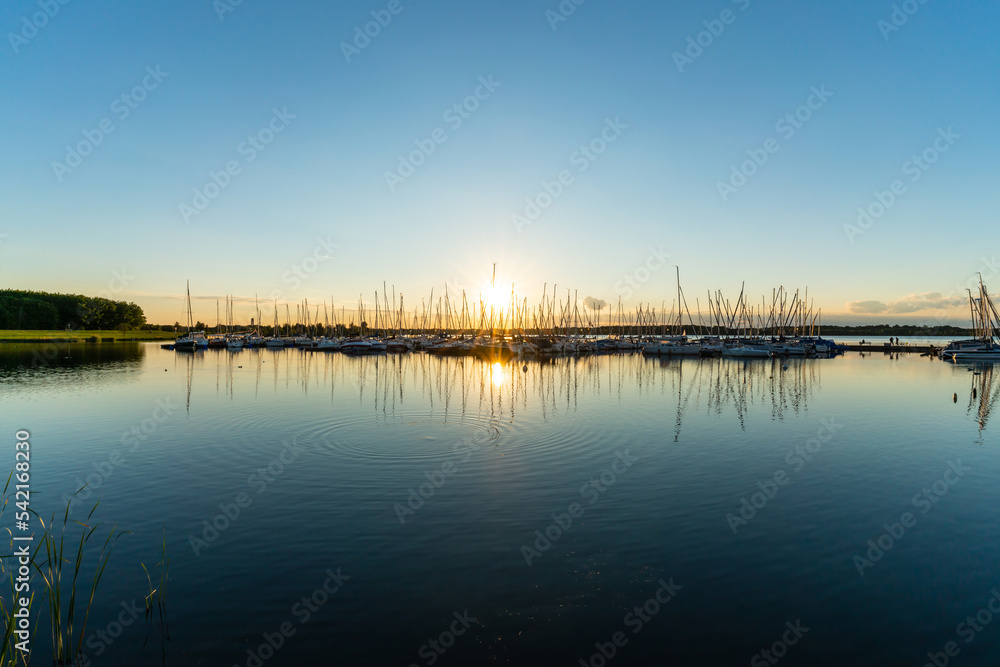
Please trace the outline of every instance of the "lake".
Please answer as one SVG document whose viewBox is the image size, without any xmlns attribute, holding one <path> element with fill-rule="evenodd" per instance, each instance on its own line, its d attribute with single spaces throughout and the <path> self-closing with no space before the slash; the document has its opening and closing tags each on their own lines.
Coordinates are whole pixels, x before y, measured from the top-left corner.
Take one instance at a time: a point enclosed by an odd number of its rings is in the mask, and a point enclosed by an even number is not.
<svg viewBox="0 0 1000 667">
<path fill-rule="evenodd" d="M 44 517 L 64 511 L 68 497 L 85 484 L 70 517 L 82 521 L 99 498 L 93 520 L 133 531 L 116 542 L 87 623 L 83 652 L 91 665 L 269 665 L 342 664 L 454 665 L 636 665 L 653 664 L 924 665 L 934 657 L 969 664 L 1000 664 L 1000 570 L 1000 458 L 993 419 L 1000 372 L 919 356 L 851 353 L 827 360 L 649 359 L 637 354 L 490 363 L 472 358 L 438 358 L 424 353 L 357 357 L 286 349 L 176 353 L 152 344 L 0 345 L 0 427 L 7 465 L 13 468 L 15 432 L 30 431 L 32 507 Z M 149 589 L 142 563 L 155 575 L 164 539 L 170 564 L 165 603 L 170 638 L 136 611 Z M 46 626 L 39 618 L 33 656 L 41 665 L 52 661 Z"/>
</svg>

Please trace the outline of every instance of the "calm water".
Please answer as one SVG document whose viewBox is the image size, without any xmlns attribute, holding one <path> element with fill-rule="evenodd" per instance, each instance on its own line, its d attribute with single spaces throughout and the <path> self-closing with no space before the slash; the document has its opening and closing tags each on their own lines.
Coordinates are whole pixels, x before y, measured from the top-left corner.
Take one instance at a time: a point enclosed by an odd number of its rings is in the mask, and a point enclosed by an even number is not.
<svg viewBox="0 0 1000 667">
<path fill-rule="evenodd" d="M 14 432 L 23 427 L 31 432 L 33 506 L 47 515 L 86 481 L 99 518 L 135 532 L 118 541 L 92 613 L 84 649 L 92 665 L 561 664 L 609 664 L 768 664 L 761 650 L 789 665 L 919 665 L 954 641 L 954 664 L 1000 664 L 1000 626 L 986 606 L 1000 586 L 1000 460 L 993 411 L 1000 374 L 918 356 L 848 355 L 832 359 L 778 361 L 660 360 L 628 355 L 493 365 L 476 360 L 423 355 L 355 357 L 295 350 L 176 353 L 151 345 L 0 346 L 0 430 L 12 465 Z M 140 618 L 122 629 L 115 624 L 148 589 L 140 563 L 156 564 L 164 531 L 171 565 L 167 599 L 170 641 Z M 35 645 L 37 664 L 50 664 L 42 633 Z"/>
</svg>

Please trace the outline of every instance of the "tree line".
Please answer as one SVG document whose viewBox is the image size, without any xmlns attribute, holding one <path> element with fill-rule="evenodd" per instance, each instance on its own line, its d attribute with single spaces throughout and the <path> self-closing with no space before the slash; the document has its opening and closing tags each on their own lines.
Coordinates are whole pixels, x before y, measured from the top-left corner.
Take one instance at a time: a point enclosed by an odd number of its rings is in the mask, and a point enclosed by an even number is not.
<svg viewBox="0 0 1000 667">
<path fill-rule="evenodd" d="M 0 290 L 0 329 L 15 330 L 34 330 L 77 329 L 110 330 L 117 329 L 136 330 L 146 325 L 146 317 L 141 307 L 134 303 L 74 294 L 63 294 L 17 290 Z"/>
</svg>

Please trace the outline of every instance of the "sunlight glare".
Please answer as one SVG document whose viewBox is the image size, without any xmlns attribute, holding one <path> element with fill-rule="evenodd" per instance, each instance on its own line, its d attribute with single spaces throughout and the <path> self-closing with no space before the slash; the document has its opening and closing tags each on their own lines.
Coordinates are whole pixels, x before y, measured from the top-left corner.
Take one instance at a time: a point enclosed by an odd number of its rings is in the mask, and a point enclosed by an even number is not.
<svg viewBox="0 0 1000 667">
<path fill-rule="evenodd" d="M 491 381 L 494 386 L 502 386 L 504 379 L 504 371 L 502 363 L 497 362 L 492 365 L 490 370 Z"/>
<path fill-rule="evenodd" d="M 509 293 L 505 292 L 502 287 L 498 285 L 494 286 L 487 285 L 482 289 L 483 301 L 484 305 L 488 308 L 492 308 L 496 310 L 502 310 L 508 305 L 510 297 Z"/>
</svg>

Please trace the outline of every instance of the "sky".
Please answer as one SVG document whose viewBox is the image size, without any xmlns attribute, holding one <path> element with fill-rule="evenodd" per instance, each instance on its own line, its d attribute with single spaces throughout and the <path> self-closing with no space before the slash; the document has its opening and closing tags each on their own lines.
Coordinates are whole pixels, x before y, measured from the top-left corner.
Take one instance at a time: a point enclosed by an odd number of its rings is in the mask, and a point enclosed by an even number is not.
<svg viewBox="0 0 1000 667">
<path fill-rule="evenodd" d="M 0 125 L 0 288 L 80 293 L 137 302 L 152 323 L 184 322 L 186 285 L 189 280 L 195 318 L 215 324 L 216 301 L 234 295 L 238 320 L 248 320 L 257 300 L 269 323 L 275 304 L 330 303 L 348 310 L 388 288 L 409 312 L 445 290 L 475 300 L 490 284 L 496 263 L 495 291 L 537 303 L 548 293 L 669 310 L 680 280 L 691 311 L 719 290 L 734 303 L 744 283 L 755 304 L 778 287 L 807 294 L 825 322 L 968 323 L 967 285 L 1000 285 L 1000 236 L 995 225 L 1000 127 L 1000 5 L 939 0 L 831 3 L 749 0 L 658 2 L 592 0 L 473 2 L 443 0 L 108 2 L 6 0 L 0 7 Z"/>
</svg>

